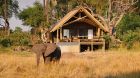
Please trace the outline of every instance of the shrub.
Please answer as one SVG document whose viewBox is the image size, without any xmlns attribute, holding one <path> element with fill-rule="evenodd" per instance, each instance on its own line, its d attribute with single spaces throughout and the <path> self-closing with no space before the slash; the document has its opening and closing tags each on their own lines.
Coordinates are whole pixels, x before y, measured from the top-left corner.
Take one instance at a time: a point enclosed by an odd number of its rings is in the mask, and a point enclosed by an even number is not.
<svg viewBox="0 0 140 78">
<path fill-rule="evenodd" d="M 140 33 L 139 35 L 140 31 L 140 16 L 135 14 L 127 14 L 127 16 L 126 14 L 120 23 L 117 27 L 117 31 L 116 34 L 117 32 L 117 37 L 123 41 L 127 48 L 127 49 L 131 49 L 132 48 L 134 43 L 137 42 L 139 42 L 140 44 Z"/>
<path fill-rule="evenodd" d="M 103 38 L 105 39 L 105 43 L 106 47 L 104 48 L 109 49 L 110 45 L 111 39 L 109 35 L 104 35 Z"/>
<path fill-rule="evenodd" d="M 30 40 L 26 38 L 24 38 L 20 40 L 20 45 L 21 45 L 25 46 L 29 44 Z"/>
<path fill-rule="evenodd" d="M 13 41 L 13 45 L 15 46 L 19 46 L 24 45 L 22 46 L 28 45 L 29 41 L 30 43 L 30 38 L 29 33 L 23 32 L 14 32 L 10 34 L 9 38 Z"/>
<path fill-rule="evenodd" d="M 104 35 L 103 38 L 104 38 L 106 42 L 110 42 L 111 40 L 110 36 L 108 35 Z"/>
<path fill-rule="evenodd" d="M 5 47 L 10 47 L 11 45 L 14 46 L 27 46 L 29 44 L 30 40 L 30 34 L 26 32 L 18 31 L 16 30 L 12 32 L 12 34 L 11 32 L 9 36 L 0 36 L 0 44 Z"/>
<path fill-rule="evenodd" d="M 5 38 L 1 40 L 1 45 L 4 47 L 10 47 L 12 44 L 12 40 L 9 39 L 9 38 Z"/>
<path fill-rule="evenodd" d="M 134 31 L 136 32 L 129 30 L 131 31 L 126 31 L 128 32 L 124 35 L 123 35 L 122 39 L 127 48 L 127 49 L 131 49 L 133 47 L 134 43 L 137 43 L 135 42 L 140 43 L 140 33 L 139 35 L 140 31 Z"/>
</svg>

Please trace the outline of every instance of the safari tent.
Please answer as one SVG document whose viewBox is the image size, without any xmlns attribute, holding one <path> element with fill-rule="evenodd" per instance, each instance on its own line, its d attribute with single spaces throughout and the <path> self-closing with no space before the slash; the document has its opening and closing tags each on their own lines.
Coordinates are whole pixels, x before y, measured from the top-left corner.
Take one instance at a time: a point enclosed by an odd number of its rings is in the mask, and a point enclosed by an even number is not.
<svg viewBox="0 0 140 78">
<path fill-rule="evenodd" d="M 105 40 L 103 38 L 103 34 L 108 33 L 109 31 L 108 27 L 104 18 L 97 14 L 94 14 L 89 8 L 80 6 L 78 7 L 77 7 L 68 13 L 59 21 L 50 28 L 51 37 L 51 41 L 54 43 L 58 44 L 63 52 L 78 52 L 91 51 L 100 48 L 105 49 Z"/>
</svg>

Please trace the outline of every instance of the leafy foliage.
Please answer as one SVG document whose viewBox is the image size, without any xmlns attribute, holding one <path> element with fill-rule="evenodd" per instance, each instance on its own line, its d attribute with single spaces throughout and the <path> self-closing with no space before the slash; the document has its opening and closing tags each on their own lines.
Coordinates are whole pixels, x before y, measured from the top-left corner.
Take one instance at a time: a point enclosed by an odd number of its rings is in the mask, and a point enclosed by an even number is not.
<svg viewBox="0 0 140 78">
<path fill-rule="evenodd" d="M 136 14 L 137 12 L 140 16 L 140 0 L 138 0 L 139 1 L 135 4 L 136 10 Z"/>
<path fill-rule="evenodd" d="M 108 0 L 58 0 L 57 10 L 58 9 L 62 9 L 57 11 L 60 12 L 61 10 L 63 14 L 64 12 L 64 14 L 68 12 L 70 10 L 74 8 L 79 5 L 85 5 L 91 8 L 93 11 L 99 13 L 97 14 L 105 15 L 106 12 L 108 7 Z"/>
<path fill-rule="evenodd" d="M 105 12 L 107 9 L 108 5 L 108 1 L 106 0 L 77 0 L 79 1 L 75 0 L 58 0 L 57 3 L 56 3 L 52 1 L 49 3 L 48 4 L 49 6 L 47 7 L 49 12 L 48 12 L 47 16 L 49 16 L 49 22 L 45 21 L 45 17 L 42 4 L 38 3 L 40 2 L 35 2 L 33 6 L 31 7 L 27 7 L 29 8 L 25 9 L 19 13 L 19 17 L 22 21 L 23 19 L 24 24 L 27 25 L 31 26 L 32 27 L 47 26 L 54 24 L 54 22 L 56 22 L 61 18 L 67 13 L 74 8 L 79 5 L 85 5 L 85 4 L 90 7 L 94 9 L 91 10 L 98 12 L 96 13 L 103 14 L 107 12 Z"/>
<path fill-rule="evenodd" d="M 122 36 L 126 34 L 127 32 L 131 30 L 132 31 L 137 31 L 135 30 L 140 28 L 140 24 L 139 19 L 140 21 L 140 16 L 135 14 L 127 14 L 127 16 L 126 14 L 120 23 L 117 27 L 117 36 L 122 39 Z"/>
<path fill-rule="evenodd" d="M 25 9 L 19 13 L 19 18 L 23 21 L 25 25 L 30 25 L 32 27 L 38 27 L 43 24 L 43 23 L 45 20 L 45 18 L 43 12 L 43 7 L 40 3 L 36 2 L 35 2 L 33 6 L 26 9 Z"/>
<path fill-rule="evenodd" d="M 25 46 L 29 44 L 30 42 L 31 41 L 27 38 L 24 38 L 19 41 L 20 43 L 20 45 Z"/>
<path fill-rule="evenodd" d="M 139 19 L 140 21 L 140 16 L 135 14 L 127 14 L 127 16 L 126 14 L 120 23 L 117 27 L 117 37 L 121 39 L 123 42 L 124 40 L 124 42 L 128 49 L 130 49 L 133 45 L 134 42 L 140 42 L 140 33 L 139 35 L 140 31 L 140 23 Z"/>
<path fill-rule="evenodd" d="M 110 48 L 111 44 L 110 45 L 111 41 L 111 37 L 107 34 L 104 34 L 103 37 L 105 40 L 105 46 L 106 44 L 105 48 L 108 49 Z"/>
<path fill-rule="evenodd" d="M 134 42 L 140 42 L 140 34 L 139 36 L 140 31 L 136 31 L 134 32 L 130 30 L 130 31 L 127 32 L 126 35 L 124 35 L 123 39 L 125 44 L 127 47 L 127 49 L 131 49 L 134 44 Z"/>
<path fill-rule="evenodd" d="M 19 6 L 18 5 L 18 1 L 16 0 L 7 0 L 7 14 L 9 18 L 12 17 L 13 14 L 17 15 Z M 4 4 L 4 0 L 0 0 L 0 16 L 3 16 L 4 18 L 4 9 L 5 5 Z"/>
<path fill-rule="evenodd" d="M 110 36 L 106 34 L 102 37 L 107 41 L 110 42 L 111 40 Z"/>
<path fill-rule="evenodd" d="M 8 38 L 5 38 L 1 40 L 1 45 L 5 47 L 10 47 L 12 45 L 12 41 Z"/>
<path fill-rule="evenodd" d="M 16 31 L 10 32 L 12 33 L 8 36 L 0 36 L 0 44 L 5 47 L 16 46 L 27 46 L 30 42 L 30 34 L 27 32 L 22 32 L 21 28 L 18 27 L 14 30 Z"/>
</svg>

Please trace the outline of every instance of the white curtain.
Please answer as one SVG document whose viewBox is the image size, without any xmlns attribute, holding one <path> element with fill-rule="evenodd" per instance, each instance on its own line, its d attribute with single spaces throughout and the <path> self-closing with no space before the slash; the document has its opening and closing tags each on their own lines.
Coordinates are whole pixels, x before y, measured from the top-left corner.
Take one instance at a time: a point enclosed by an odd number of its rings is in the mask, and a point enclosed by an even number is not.
<svg viewBox="0 0 140 78">
<path fill-rule="evenodd" d="M 69 38 L 69 29 L 64 29 L 64 35 L 63 36 L 67 38 Z"/>
<path fill-rule="evenodd" d="M 93 29 L 88 29 L 88 39 L 93 39 Z"/>
</svg>

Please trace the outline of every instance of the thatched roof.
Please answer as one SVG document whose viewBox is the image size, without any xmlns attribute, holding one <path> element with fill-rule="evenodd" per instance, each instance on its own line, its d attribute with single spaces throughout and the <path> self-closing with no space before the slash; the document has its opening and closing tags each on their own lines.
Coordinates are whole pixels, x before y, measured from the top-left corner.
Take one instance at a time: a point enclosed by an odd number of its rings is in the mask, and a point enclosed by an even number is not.
<svg viewBox="0 0 140 78">
<path fill-rule="evenodd" d="M 82 11 L 82 12 L 86 13 L 85 14 L 89 19 L 90 20 L 95 24 L 97 25 L 97 27 L 101 28 L 103 31 L 108 32 L 109 32 L 109 30 L 107 24 L 102 17 L 96 14 L 93 14 L 93 13 L 89 11 L 90 10 L 84 7 L 80 6 L 74 9 L 68 13 L 58 22 L 54 25 L 53 26 L 50 30 L 50 32 L 53 32 L 60 28 L 73 17 L 73 16 Z M 99 20 L 100 18 L 100 22 Z"/>
</svg>

